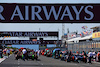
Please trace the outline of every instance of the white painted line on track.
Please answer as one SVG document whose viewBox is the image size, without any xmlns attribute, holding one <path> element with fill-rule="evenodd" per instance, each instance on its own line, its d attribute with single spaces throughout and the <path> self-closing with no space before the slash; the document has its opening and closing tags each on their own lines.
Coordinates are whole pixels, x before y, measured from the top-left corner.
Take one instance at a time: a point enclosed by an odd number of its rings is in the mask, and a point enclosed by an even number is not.
<svg viewBox="0 0 100 67">
<path fill-rule="evenodd" d="M 44 64 L 38 61 L 37 62 L 42 65 Z"/>
<path fill-rule="evenodd" d="M 0 61 L 1 64 L 5 59 L 4 57 L 4 59 Z"/>
<path fill-rule="evenodd" d="M 13 54 L 9 55 L 9 57 L 7 56 L 8 57 L 5 56 L 3 60 L 0 61 L 1 64 L 3 61 L 12 56 L 12 55 Z"/>
<path fill-rule="evenodd" d="M 18 58 L 18 65 L 20 65 L 20 62 Z"/>
<path fill-rule="evenodd" d="M 20 64 L 19 62 L 18 65 Z"/>
<path fill-rule="evenodd" d="M 12 54 L 10 55 L 9 56 L 9 57 L 13 55 Z"/>
</svg>

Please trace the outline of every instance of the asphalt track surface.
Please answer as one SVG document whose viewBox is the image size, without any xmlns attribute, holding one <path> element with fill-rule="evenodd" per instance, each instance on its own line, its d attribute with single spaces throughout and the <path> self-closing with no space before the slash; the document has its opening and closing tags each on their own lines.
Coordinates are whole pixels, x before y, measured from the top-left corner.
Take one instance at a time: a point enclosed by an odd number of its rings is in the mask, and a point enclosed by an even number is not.
<svg viewBox="0 0 100 67">
<path fill-rule="evenodd" d="M 59 59 L 54 59 L 50 57 L 40 56 L 38 61 L 34 60 L 35 61 L 31 60 L 26 61 L 28 60 L 24 61 L 20 59 L 19 60 L 15 60 L 14 55 L 11 56 L 4 61 L 0 64 L 0 67 L 100 67 L 100 64 L 93 63 L 91 64 L 80 62 L 82 63 L 68 62 L 62 61 Z"/>
</svg>

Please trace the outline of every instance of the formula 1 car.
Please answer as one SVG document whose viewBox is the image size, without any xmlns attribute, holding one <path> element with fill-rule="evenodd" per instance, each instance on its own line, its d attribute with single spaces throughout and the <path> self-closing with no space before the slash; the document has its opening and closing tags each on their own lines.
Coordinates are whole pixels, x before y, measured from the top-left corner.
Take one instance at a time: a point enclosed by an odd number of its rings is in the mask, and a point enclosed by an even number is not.
<svg viewBox="0 0 100 67">
<path fill-rule="evenodd" d="M 31 51 L 28 55 L 28 59 L 30 59 L 34 60 L 34 55 Z"/>
<path fill-rule="evenodd" d="M 16 54 L 15 52 L 15 58 L 16 60 L 21 59 L 22 59 L 22 53 L 21 52 L 17 52 Z"/>
<path fill-rule="evenodd" d="M 63 53 L 61 57 L 61 60 L 66 61 L 66 59 L 68 55 L 68 53 Z"/>
<path fill-rule="evenodd" d="M 87 61 L 87 60 L 86 56 L 80 55 L 72 55 L 71 57 L 71 61 L 75 61 L 79 63 L 81 62 L 79 61 L 82 61 L 86 63 Z"/>
<path fill-rule="evenodd" d="M 48 52 L 47 52 L 46 56 L 48 57 L 52 57 L 52 53 Z"/>
</svg>

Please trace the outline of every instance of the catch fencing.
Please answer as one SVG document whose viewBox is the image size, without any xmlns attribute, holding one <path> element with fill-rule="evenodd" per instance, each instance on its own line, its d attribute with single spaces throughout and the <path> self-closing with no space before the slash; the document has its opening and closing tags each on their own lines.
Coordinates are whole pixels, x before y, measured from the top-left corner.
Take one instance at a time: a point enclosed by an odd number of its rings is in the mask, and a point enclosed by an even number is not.
<svg viewBox="0 0 100 67">
<path fill-rule="evenodd" d="M 87 41 L 83 42 L 76 43 L 70 44 L 68 44 L 68 50 L 72 50 L 73 52 L 80 51 L 78 52 L 86 51 L 87 52 L 91 50 L 96 51 L 100 51 L 100 41 L 93 41 L 85 42 Z"/>
</svg>

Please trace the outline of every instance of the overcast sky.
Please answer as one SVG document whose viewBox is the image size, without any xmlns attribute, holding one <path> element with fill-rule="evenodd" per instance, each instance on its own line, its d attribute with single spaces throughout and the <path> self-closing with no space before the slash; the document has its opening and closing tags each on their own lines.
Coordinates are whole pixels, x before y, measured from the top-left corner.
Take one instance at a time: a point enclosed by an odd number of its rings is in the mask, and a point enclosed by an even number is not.
<svg viewBox="0 0 100 67">
<path fill-rule="evenodd" d="M 40 31 L 58 31 L 59 28 L 59 35 L 61 39 L 62 31 L 62 23 L 24 23 L 26 24 L 22 23 L 14 23 L 16 24 L 12 23 L 0 23 L 0 31 L 39 31 L 39 27 L 40 29 Z M 78 32 L 82 32 L 83 30 L 82 31 L 82 26 L 87 26 L 88 28 L 88 30 L 92 27 L 100 25 L 100 23 L 75 23 L 73 24 L 69 23 L 65 23 L 65 34 L 67 32 L 67 28 L 69 28 L 70 32 L 72 32 L 76 30 L 78 30 Z"/>
<path fill-rule="evenodd" d="M 62 24 L 60 23 L 54 23 L 53 24 L 51 23 L 46 24 L 48 23 L 38 23 L 40 24 L 36 23 L 38 24 L 32 23 L 34 24 L 30 23 L 24 23 L 26 24 L 22 23 L 19 24 L 19 23 L 14 24 L 12 23 L 13 24 L 9 23 L 10 24 L 4 23 L 0 23 L 0 31 L 39 31 L 39 28 L 41 28 L 40 32 L 41 31 L 58 31 L 59 28 L 59 34 L 61 37 L 62 33 Z M 0 3 L 100 3 L 100 0 L 0 0 Z M 78 30 L 80 33 L 82 30 L 82 28 L 80 27 L 84 26 L 88 26 L 88 30 L 89 29 L 92 27 L 100 25 L 100 23 L 92 23 L 86 24 L 88 23 L 77 24 L 79 23 L 75 24 L 72 24 L 68 23 L 70 24 L 65 24 L 65 34 L 67 32 L 67 28 L 69 28 L 70 32 L 72 32 L 76 30 Z"/>
</svg>

